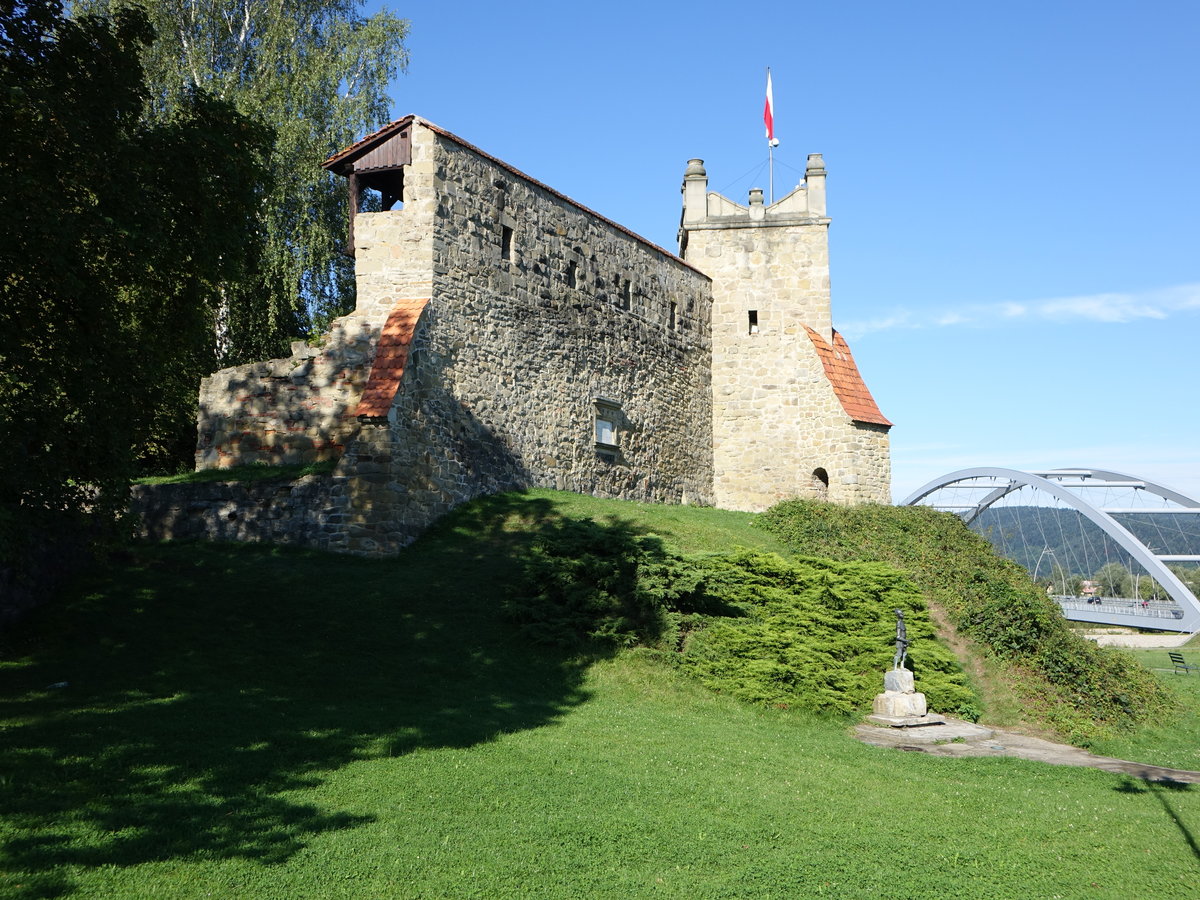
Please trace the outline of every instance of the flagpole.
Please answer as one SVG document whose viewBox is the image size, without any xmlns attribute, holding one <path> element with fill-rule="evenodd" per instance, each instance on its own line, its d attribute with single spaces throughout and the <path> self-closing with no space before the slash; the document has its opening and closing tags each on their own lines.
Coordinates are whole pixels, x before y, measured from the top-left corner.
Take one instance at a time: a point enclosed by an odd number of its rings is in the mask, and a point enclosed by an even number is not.
<svg viewBox="0 0 1200 900">
<path fill-rule="evenodd" d="M 772 89 L 770 68 L 769 65 L 766 69 L 766 102 L 764 110 L 764 119 L 769 150 L 769 195 L 768 205 L 774 205 L 774 166 L 773 151 L 778 142 L 774 137 L 773 93 Z"/>
<path fill-rule="evenodd" d="M 769 161 L 769 193 L 768 205 L 773 205 L 774 201 L 774 193 L 773 146 L 771 139 L 772 135 L 768 133 Z M 772 99 L 770 95 L 770 87 L 771 81 L 769 65 L 766 69 L 768 91 L 768 103 Z"/>
</svg>

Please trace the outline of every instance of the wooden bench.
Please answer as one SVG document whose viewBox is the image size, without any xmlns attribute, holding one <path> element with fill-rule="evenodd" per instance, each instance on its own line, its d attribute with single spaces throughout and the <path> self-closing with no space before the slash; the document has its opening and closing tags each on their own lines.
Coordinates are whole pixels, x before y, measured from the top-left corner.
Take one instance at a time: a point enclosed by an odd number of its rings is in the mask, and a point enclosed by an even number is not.
<svg viewBox="0 0 1200 900">
<path fill-rule="evenodd" d="M 1186 663 L 1181 653 L 1174 651 L 1169 651 L 1168 655 L 1174 667 L 1175 674 L 1179 674 L 1182 669 L 1185 674 L 1195 671 L 1200 671 L 1200 666 Z"/>
</svg>

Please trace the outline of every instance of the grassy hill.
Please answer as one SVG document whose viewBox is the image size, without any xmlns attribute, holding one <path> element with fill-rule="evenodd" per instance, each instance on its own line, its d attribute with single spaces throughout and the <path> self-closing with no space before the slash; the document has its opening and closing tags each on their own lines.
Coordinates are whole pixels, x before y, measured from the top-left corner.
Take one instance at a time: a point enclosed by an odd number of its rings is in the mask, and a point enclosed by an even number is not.
<svg viewBox="0 0 1200 900">
<path fill-rule="evenodd" d="M 707 689 L 652 649 L 573 651 L 530 645 L 501 610 L 510 585 L 521 580 L 523 552 L 565 516 L 618 517 L 685 553 L 724 552 L 734 545 L 789 554 L 788 546 L 744 514 L 609 502 L 543 491 L 491 498 L 458 511 L 396 560 L 374 561 L 269 547 L 218 545 L 141 546 L 76 586 L 64 602 L 5 639 L 0 675 L 0 897 L 809 897 L 1195 897 L 1200 891 L 1193 837 L 1200 825 L 1198 796 L 1101 773 L 1012 760 L 947 760 L 864 747 L 847 735 L 847 718 L 745 703 Z"/>
<path fill-rule="evenodd" d="M 1169 715 L 1171 703 L 1160 687 L 1128 654 L 1103 650 L 1073 632 L 1057 607 L 1018 564 L 996 556 L 985 540 L 964 526 L 957 517 L 924 507 L 842 506 L 790 500 L 767 511 L 757 522 L 798 550 L 839 560 L 877 560 L 891 564 L 914 580 L 946 637 L 957 646 L 964 661 L 973 668 L 991 700 L 992 712 L 1031 725 L 1041 724 L 1080 743 Z M 998 701 L 1007 695 L 1016 701 L 1002 711 Z"/>
</svg>

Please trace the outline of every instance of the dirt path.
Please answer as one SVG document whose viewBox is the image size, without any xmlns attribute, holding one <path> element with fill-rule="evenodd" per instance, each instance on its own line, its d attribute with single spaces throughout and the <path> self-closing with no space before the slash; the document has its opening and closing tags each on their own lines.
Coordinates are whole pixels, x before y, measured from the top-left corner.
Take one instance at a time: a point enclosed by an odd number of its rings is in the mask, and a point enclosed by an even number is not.
<svg viewBox="0 0 1200 900">
<path fill-rule="evenodd" d="M 870 745 L 949 757 L 991 757 L 1010 756 L 1053 764 L 1090 767 L 1150 781 L 1166 781 L 1178 783 L 1200 784 L 1200 772 L 1172 769 L 1094 755 L 1076 747 L 958 720 L 948 719 L 946 724 L 909 728 L 894 728 L 863 724 L 856 726 L 855 735 L 859 740 Z"/>
<path fill-rule="evenodd" d="M 1192 634 L 1125 634 L 1103 633 L 1085 633 L 1084 636 L 1104 647 L 1118 647 L 1130 649 L 1148 649 L 1177 648 L 1182 646 L 1191 639 Z"/>
</svg>

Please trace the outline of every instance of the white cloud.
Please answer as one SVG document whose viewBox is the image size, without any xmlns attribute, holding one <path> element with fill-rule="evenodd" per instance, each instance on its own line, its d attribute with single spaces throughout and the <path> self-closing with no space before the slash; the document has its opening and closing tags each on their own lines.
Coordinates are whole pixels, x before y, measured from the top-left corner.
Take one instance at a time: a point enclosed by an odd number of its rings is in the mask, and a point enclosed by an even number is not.
<svg viewBox="0 0 1200 900">
<path fill-rule="evenodd" d="M 882 331 L 957 326 L 984 326 L 1000 321 L 1086 321 L 1102 323 L 1125 323 L 1141 319 L 1163 320 L 1174 314 L 1200 310 L 1200 282 L 1135 293 L 1109 293 L 1037 300 L 1026 302 L 1008 302 L 986 305 L 967 305 L 953 311 L 923 311 L 899 310 L 890 315 L 874 319 L 846 323 L 839 329 L 851 338 Z"/>
</svg>

